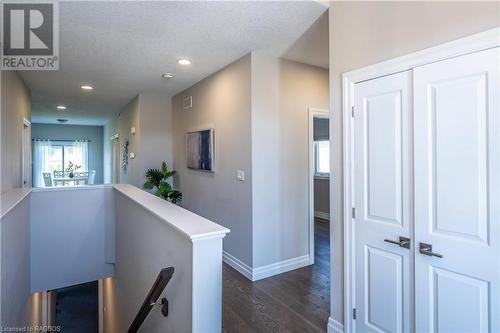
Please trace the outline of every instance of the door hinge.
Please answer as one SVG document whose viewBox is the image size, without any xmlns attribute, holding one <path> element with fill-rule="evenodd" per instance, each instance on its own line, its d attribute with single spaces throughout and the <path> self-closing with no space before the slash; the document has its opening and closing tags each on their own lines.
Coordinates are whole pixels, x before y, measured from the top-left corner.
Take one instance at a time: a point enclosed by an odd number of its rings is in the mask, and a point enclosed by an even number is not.
<svg viewBox="0 0 500 333">
<path fill-rule="evenodd" d="M 354 220 L 356 216 L 355 207 L 352 207 L 352 217 Z"/>
<path fill-rule="evenodd" d="M 352 312 L 352 316 L 355 321 L 356 319 L 356 308 L 353 308 Z"/>
<path fill-rule="evenodd" d="M 355 116 L 354 106 L 351 107 L 351 113 L 353 119 Z"/>
</svg>

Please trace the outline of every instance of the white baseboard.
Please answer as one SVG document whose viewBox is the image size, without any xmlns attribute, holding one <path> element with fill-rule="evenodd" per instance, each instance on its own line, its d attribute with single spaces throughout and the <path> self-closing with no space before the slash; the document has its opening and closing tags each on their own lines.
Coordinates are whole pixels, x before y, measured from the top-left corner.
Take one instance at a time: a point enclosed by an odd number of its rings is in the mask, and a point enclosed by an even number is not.
<svg viewBox="0 0 500 333">
<path fill-rule="evenodd" d="M 303 256 L 290 259 L 267 265 L 259 267 L 253 269 L 253 281 L 259 280 L 265 278 L 275 275 L 303 267 L 309 265 L 309 254 Z"/>
<path fill-rule="evenodd" d="M 343 324 L 342 324 L 331 317 L 329 317 L 327 329 L 327 333 L 344 333 L 344 328 Z"/>
<path fill-rule="evenodd" d="M 252 281 L 256 281 L 265 278 L 275 275 L 290 271 L 296 269 L 309 265 L 309 255 L 302 256 L 255 268 L 253 268 L 244 263 L 240 260 L 223 250 L 223 261 L 246 277 L 247 278 Z"/>
<path fill-rule="evenodd" d="M 233 256 L 225 251 L 223 251 L 223 261 L 243 275 L 248 279 L 252 281 L 252 268 L 237 258 Z"/>
<path fill-rule="evenodd" d="M 314 212 L 314 216 L 317 218 L 323 219 L 324 220 L 328 220 L 329 222 L 330 218 L 330 214 L 328 213 L 316 210 Z"/>
</svg>

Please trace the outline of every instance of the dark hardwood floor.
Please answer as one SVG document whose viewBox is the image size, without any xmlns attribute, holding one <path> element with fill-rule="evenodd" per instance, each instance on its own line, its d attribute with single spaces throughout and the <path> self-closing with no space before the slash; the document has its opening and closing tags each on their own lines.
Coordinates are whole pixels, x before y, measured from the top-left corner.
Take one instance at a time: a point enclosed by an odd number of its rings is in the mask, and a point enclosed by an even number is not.
<svg viewBox="0 0 500 333">
<path fill-rule="evenodd" d="M 321 222 L 315 222 L 315 264 L 299 269 L 261 280 L 252 283 L 238 272 L 226 264 L 223 265 L 223 333 L 254 332 L 326 332 L 327 323 L 330 311 L 330 268 L 329 225 Z"/>
</svg>

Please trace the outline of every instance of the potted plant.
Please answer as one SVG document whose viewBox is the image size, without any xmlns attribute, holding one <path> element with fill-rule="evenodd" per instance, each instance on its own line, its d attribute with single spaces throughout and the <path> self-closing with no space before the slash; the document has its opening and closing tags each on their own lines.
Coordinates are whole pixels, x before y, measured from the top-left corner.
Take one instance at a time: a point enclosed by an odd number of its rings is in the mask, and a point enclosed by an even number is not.
<svg viewBox="0 0 500 333">
<path fill-rule="evenodd" d="M 182 193 L 178 191 L 173 189 L 172 185 L 168 181 L 168 179 L 174 176 L 177 172 L 174 170 L 169 170 L 165 161 L 162 163 L 161 170 L 155 169 L 148 169 L 146 173 L 146 181 L 144 185 L 144 189 L 155 190 L 154 194 L 159 197 L 163 199 L 171 202 L 175 204 L 179 203 L 182 199 Z"/>
<path fill-rule="evenodd" d="M 66 167 L 65 173 L 69 175 L 70 178 L 74 178 L 74 172 L 80 168 L 82 167 L 80 166 L 79 166 L 70 161 L 67 168 Z"/>
</svg>

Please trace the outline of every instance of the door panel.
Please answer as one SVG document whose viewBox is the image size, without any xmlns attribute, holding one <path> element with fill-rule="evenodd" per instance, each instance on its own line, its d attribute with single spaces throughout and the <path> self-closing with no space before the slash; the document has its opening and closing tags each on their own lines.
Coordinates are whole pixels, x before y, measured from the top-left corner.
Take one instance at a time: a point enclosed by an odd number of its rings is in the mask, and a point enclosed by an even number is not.
<svg viewBox="0 0 500 333">
<path fill-rule="evenodd" d="M 365 249 L 365 275 L 364 280 L 366 293 L 364 298 L 366 313 L 366 325 L 377 331 L 386 332 L 398 332 L 402 331 L 402 309 L 401 304 L 403 304 L 403 256 L 391 252 L 378 249 L 367 246 Z"/>
<path fill-rule="evenodd" d="M 401 212 L 401 108 L 401 91 L 394 91 L 365 97 L 363 110 L 366 121 L 363 134 L 366 148 L 365 157 L 365 166 L 366 206 L 367 220 L 374 222 L 384 222 L 402 225 Z"/>
<path fill-rule="evenodd" d="M 499 279 L 500 267 L 499 226 L 500 150 L 499 85 L 500 51 L 496 48 L 419 67 L 414 69 L 414 79 L 415 203 L 415 241 L 432 244 L 434 252 L 442 254 L 442 258 L 415 253 L 416 330 L 428 332 L 500 332 L 500 298 Z"/>
<path fill-rule="evenodd" d="M 359 332 L 409 332 L 412 325 L 412 305 L 413 300 L 411 291 L 413 258 L 410 250 L 384 241 L 386 239 L 395 241 L 401 236 L 412 239 L 411 184 L 410 180 L 411 170 L 411 72 L 405 72 L 356 84 L 355 89 L 354 150 L 355 158 L 355 205 L 356 209 L 355 232 L 356 307 L 357 313 L 356 327 Z"/>
</svg>

